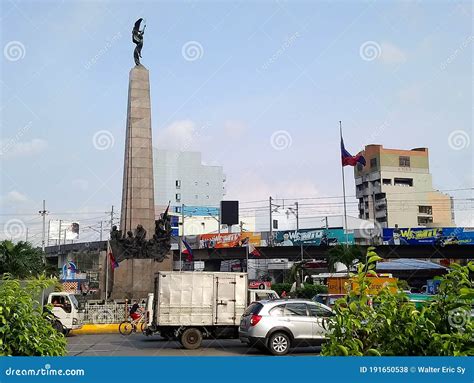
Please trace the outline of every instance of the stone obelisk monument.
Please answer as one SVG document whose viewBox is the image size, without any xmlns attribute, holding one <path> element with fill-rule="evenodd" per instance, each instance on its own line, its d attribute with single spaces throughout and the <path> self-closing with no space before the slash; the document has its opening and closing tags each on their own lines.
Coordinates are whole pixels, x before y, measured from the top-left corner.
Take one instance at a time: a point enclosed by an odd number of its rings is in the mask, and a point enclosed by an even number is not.
<svg viewBox="0 0 474 383">
<path fill-rule="evenodd" d="M 135 238 L 131 242 L 136 241 L 137 233 L 137 226 L 141 225 L 146 231 L 146 240 L 152 238 L 155 231 L 155 215 L 152 142 L 150 88 L 149 72 L 140 62 L 144 30 L 140 31 L 141 18 L 135 24 L 133 31 L 133 40 L 137 45 L 134 52 L 135 66 L 130 70 L 129 77 L 125 150 L 120 228 L 124 238 L 130 231 Z M 155 273 L 161 270 L 172 270 L 172 253 L 167 258 L 159 262 L 152 258 L 138 258 L 131 257 L 120 262 L 119 266 L 114 270 L 113 287 L 111 298 L 146 298 L 148 293 L 153 291 Z"/>
<path fill-rule="evenodd" d="M 126 136 L 124 166 L 120 228 L 125 236 L 128 231 L 134 232 L 139 224 L 146 230 L 148 239 L 153 235 L 155 223 L 152 143 L 151 116 L 149 72 L 141 63 L 130 70 L 128 95 Z"/>
</svg>

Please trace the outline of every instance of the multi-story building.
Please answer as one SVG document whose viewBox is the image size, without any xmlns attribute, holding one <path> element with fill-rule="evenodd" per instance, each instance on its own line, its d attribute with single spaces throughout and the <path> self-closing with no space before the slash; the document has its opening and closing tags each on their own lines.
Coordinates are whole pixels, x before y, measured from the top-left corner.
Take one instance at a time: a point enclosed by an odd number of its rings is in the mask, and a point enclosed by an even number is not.
<svg viewBox="0 0 474 383">
<path fill-rule="evenodd" d="M 356 196 L 359 201 L 359 217 L 378 222 L 383 227 L 394 227 L 397 223 L 399 227 L 436 226 L 454 226 L 453 200 L 450 196 L 433 189 L 432 176 L 429 171 L 429 157 L 427 148 L 417 148 L 410 150 L 387 149 L 380 145 L 367 145 L 363 153 L 367 163 L 365 167 L 359 164 L 354 170 L 356 189 Z"/>
<path fill-rule="evenodd" d="M 163 211 L 170 200 L 170 213 L 176 215 L 181 222 L 182 208 L 184 204 L 185 228 L 185 234 L 199 234 L 213 231 L 218 229 L 218 224 L 215 218 L 218 214 L 218 207 L 225 194 L 225 177 L 222 166 L 211 166 L 202 164 L 202 157 L 200 152 L 194 152 L 163 150 L 154 148 L 153 152 L 155 208 L 157 214 Z"/>
</svg>

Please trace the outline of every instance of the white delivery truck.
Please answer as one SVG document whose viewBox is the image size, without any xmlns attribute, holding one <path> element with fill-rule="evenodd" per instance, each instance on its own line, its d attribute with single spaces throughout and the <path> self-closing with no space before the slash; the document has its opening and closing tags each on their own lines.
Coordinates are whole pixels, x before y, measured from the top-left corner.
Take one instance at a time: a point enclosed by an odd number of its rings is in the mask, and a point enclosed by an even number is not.
<svg viewBox="0 0 474 383">
<path fill-rule="evenodd" d="M 149 294 L 147 305 L 148 324 L 146 332 L 150 334 L 156 332 L 168 339 L 178 340 L 186 349 L 196 349 L 200 347 L 203 338 L 237 338 L 240 318 L 247 306 L 248 300 L 248 284 L 247 273 L 225 272 L 159 272 L 155 278 L 154 294 Z M 268 293 L 272 297 L 277 297 L 276 293 L 272 291 Z"/>
<path fill-rule="evenodd" d="M 41 291 L 40 303 L 43 307 L 47 304 L 52 306 L 51 312 L 53 316 L 51 320 L 54 328 L 58 331 L 66 335 L 72 330 L 81 328 L 82 326 L 79 313 L 78 302 L 74 295 L 75 294 L 64 292 L 50 292 L 51 289 Z"/>
</svg>

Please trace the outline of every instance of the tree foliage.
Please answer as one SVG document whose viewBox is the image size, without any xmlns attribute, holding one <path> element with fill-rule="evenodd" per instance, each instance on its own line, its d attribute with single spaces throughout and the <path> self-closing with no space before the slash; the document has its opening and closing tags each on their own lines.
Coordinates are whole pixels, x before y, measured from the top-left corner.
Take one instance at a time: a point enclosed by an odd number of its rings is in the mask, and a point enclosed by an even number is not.
<svg viewBox="0 0 474 383">
<path fill-rule="evenodd" d="M 449 273 L 442 277 L 439 292 L 432 300 L 418 311 L 407 295 L 399 290 L 395 294 L 385 287 L 377 296 L 372 297 L 367 294 L 370 283 L 370 275 L 375 275 L 375 264 L 380 258 L 374 252 L 374 248 L 370 248 L 366 264 L 357 264 L 357 274 L 353 275 L 360 287 L 358 293 L 351 291 L 345 298 L 338 300 L 334 308 L 337 315 L 329 325 L 331 333 L 328 342 L 323 346 L 322 355 L 344 355 L 365 356 L 369 355 L 402 356 L 453 356 L 474 354 L 474 325 L 470 317 L 474 295 L 473 282 L 469 278 L 470 271 L 474 271 L 474 263 L 470 263 L 466 266 L 453 265 Z"/>
<path fill-rule="evenodd" d="M 327 261 L 328 261 L 328 267 L 331 272 L 335 272 L 335 263 L 342 263 L 347 269 L 347 273 L 349 274 L 351 268 L 355 265 L 357 261 L 363 261 L 363 253 L 360 247 L 356 245 L 352 245 L 348 246 L 346 245 L 340 244 L 329 249 Z"/>
<path fill-rule="evenodd" d="M 16 278 L 23 279 L 40 275 L 46 270 L 43 262 L 43 255 L 40 249 L 32 247 L 30 243 L 21 241 L 16 244 L 9 240 L 0 241 L 0 274 L 8 273 Z"/>
<path fill-rule="evenodd" d="M 54 285 L 55 280 L 42 277 L 21 282 L 16 279 L 11 279 L 11 275 L 5 274 L 0 282 L 0 356 L 60 356 L 66 354 L 66 341 L 64 336 L 52 327 L 52 314 L 45 311 L 39 301 L 42 290 Z"/>
</svg>

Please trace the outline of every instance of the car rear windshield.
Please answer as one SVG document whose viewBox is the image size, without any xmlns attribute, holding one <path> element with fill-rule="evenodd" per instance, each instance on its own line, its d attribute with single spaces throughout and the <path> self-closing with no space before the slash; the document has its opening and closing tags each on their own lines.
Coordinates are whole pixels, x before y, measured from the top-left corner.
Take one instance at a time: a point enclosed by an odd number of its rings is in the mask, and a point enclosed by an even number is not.
<svg viewBox="0 0 474 383">
<path fill-rule="evenodd" d="M 263 305 L 257 302 L 255 302 L 248 306 L 243 315 L 246 316 L 251 315 L 255 315 L 259 313 L 263 306 Z"/>
</svg>

